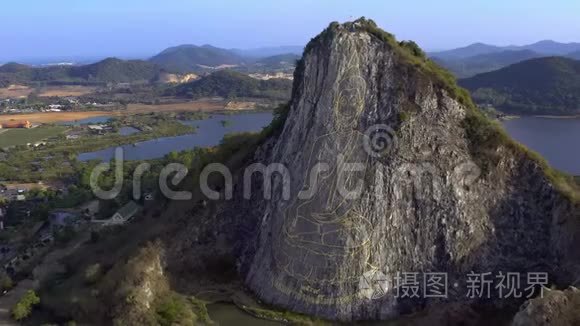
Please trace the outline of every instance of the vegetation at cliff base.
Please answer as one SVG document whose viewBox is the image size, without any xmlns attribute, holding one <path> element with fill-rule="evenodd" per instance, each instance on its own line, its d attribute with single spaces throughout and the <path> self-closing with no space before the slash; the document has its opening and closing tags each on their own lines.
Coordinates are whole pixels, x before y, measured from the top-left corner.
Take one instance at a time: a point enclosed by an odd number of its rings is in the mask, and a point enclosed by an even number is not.
<svg viewBox="0 0 580 326">
<path fill-rule="evenodd" d="M 171 293 L 160 298 L 155 308 L 156 319 L 159 325 L 164 326 L 181 325 L 185 326 L 190 325 L 195 325 L 195 321 L 197 320 L 197 316 L 192 311 L 187 300 L 183 297 L 175 293 Z"/>
</svg>

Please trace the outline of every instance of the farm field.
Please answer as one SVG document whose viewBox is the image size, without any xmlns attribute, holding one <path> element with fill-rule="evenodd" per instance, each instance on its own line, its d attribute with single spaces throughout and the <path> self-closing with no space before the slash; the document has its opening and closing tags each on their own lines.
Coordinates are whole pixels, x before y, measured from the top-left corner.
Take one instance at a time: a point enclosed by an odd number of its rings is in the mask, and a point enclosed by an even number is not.
<svg viewBox="0 0 580 326">
<path fill-rule="evenodd" d="M 98 89 L 94 87 L 75 85 L 65 85 L 63 86 L 48 86 L 40 88 L 38 92 L 38 96 L 43 97 L 57 97 L 76 96 L 80 96 L 92 93 Z M 0 88 L 0 98 L 19 98 L 26 97 L 35 91 L 36 89 L 28 86 L 22 85 L 11 85 L 5 88 Z"/>
<path fill-rule="evenodd" d="M 25 97 L 32 93 L 33 89 L 27 86 L 21 85 L 10 85 L 9 87 L 1 88 L 0 89 L 0 99 L 7 98 L 18 98 Z"/>
<path fill-rule="evenodd" d="M 93 111 L 57 112 L 48 112 L 0 115 L 0 123 L 12 120 L 27 120 L 33 123 L 49 123 L 80 120 L 82 119 L 100 116 L 116 116 L 128 114 L 133 114 L 157 112 L 189 112 L 202 111 L 207 112 L 225 110 L 227 102 L 205 101 L 193 101 L 191 102 L 153 105 L 141 104 L 129 104 L 126 110 L 104 111 L 105 110 Z"/>
<path fill-rule="evenodd" d="M 0 115 L 0 123 L 12 120 L 27 120 L 33 123 L 49 123 L 79 120 L 94 117 L 101 116 L 120 115 L 121 111 L 84 111 L 80 112 L 46 112 L 36 113 L 16 114 L 12 114 Z"/>
<path fill-rule="evenodd" d="M 5 129 L 0 135 L 0 148 L 2 148 L 11 146 L 24 145 L 28 143 L 34 143 L 52 137 L 57 136 L 63 133 L 67 128 L 60 126 L 42 126 L 37 128 L 25 129 Z"/>
<path fill-rule="evenodd" d="M 209 111 L 222 110 L 226 107 L 226 103 L 222 101 L 192 101 L 190 102 L 177 103 L 169 104 L 160 104 L 156 105 L 140 104 L 129 104 L 127 107 L 127 112 L 132 113 L 164 112 L 193 111 Z"/>
<path fill-rule="evenodd" d="M 68 85 L 66 86 L 50 86 L 41 88 L 38 96 L 45 97 L 59 97 L 76 96 L 80 96 L 92 93 L 96 91 L 97 87 L 82 86 L 76 85 Z"/>
</svg>

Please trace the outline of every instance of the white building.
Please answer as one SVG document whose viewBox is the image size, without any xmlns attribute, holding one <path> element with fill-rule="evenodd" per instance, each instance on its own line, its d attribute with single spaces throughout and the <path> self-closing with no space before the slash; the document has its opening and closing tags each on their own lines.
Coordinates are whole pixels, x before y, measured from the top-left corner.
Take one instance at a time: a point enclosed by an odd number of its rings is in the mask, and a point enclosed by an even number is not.
<svg viewBox="0 0 580 326">
<path fill-rule="evenodd" d="M 126 223 L 139 211 L 141 207 L 136 203 L 134 201 L 130 201 L 130 202 L 117 211 L 111 218 L 104 220 L 93 220 L 94 223 L 100 223 L 104 226 L 122 225 Z"/>
</svg>

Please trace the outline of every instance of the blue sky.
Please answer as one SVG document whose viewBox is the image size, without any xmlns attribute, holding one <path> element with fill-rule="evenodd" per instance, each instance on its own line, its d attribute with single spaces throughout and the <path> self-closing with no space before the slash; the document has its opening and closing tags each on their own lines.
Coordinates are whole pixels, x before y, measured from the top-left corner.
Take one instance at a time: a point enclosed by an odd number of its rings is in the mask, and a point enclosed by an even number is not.
<svg viewBox="0 0 580 326">
<path fill-rule="evenodd" d="M 545 1 L 533 0 L 438 0 L 381 1 L 377 0 L 228 0 L 162 0 L 20 0 L 3 2 L 0 7 L 0 61 L 54 57 L 94 57 L 105 56 L 144 57 L 152 55 L 167 47 L 182 44 L 208 44 L 229 48 L 245 48 L 286 45 L 303 45 L 332 21 L 344 21 L 363 16 L 374 19 L 382 28 L 396 35 L 398 39 L 412 39 L 428 50 L 446 49 L 479 42 L 502 45 L 531 43 L 543 39 L 552 39 L 565 42 L 580 41 L 580 1 L 574 0 Z"/>
</svg>

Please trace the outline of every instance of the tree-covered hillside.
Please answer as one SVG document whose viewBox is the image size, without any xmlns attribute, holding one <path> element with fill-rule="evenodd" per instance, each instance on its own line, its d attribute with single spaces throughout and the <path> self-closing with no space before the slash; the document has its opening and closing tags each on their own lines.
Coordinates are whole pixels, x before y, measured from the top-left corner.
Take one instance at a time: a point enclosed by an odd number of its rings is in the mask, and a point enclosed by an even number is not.
<svg viewBox="0 0 580 326">
<path fill-rule="evenodd" d="M 204 67 L 214 67 L 222 65 L 238 65 L 243 63 L 244 59 L 232 51 L 215 47 L 208 45 L 201 46 L 189 45 L 184 45 L 166 49 L 157 55 L 149 59 L 149 61 L 158 65 L 170 72 L 177 73 L 199 72 L 204 70 Z"/>
<path fill-rule="evenodd" d="M 293 81 L 282 79 L 259 80 L 250 77 L 241 73 L 230 70 L 221 70 L 195 81 L 177 86 L 167 91 L 169 95 L 173 95 L 194 98 L 216 96 L 228 98 L 245 97 L 259 97 L 281 99 L 289 99 Z"/>
<path fill-rule="evenodd" d="M 150 80 L 157 76 L 161 69 L 156 65 L 147 61 L 137 60 L 131 60 L 127 61 L 114 58 L 109 58 L 93 64 L 78 66 L 65 66 L 33 67 L 15 63 L 11 63 L 0 66 L 0 87 L 12 84 L 57 83 L 97 83 L 120 82 L 130 82 Z"/>
<path fill-rule="evenodd" d="M 471 91 L 473 97 L 476 102 L 490 104 L 506 112 L 521 114 L 542 114 L 567 115 L 580 113 L 580 61 L 561 57 L 548 57 L 529 60 L 509 66 L 499 70 L 477 75 L 473 77 L 460 80 L 460 84 Z"/>
<path fill-rule="evenodd" d="M 114 58 L 108 58 L 104 60 L 90 65 L 74 67 L 71 68 L 70 73 L 71 78 L 78 78 L 90 81 L 90 80 L 112 82 L 128 82 L 146 80 L 150 80 L 157 76 L 160 70 L 158 66 L 150 62 L 139 60 L 130 60 L 126 61 Z"/>
</svg>

